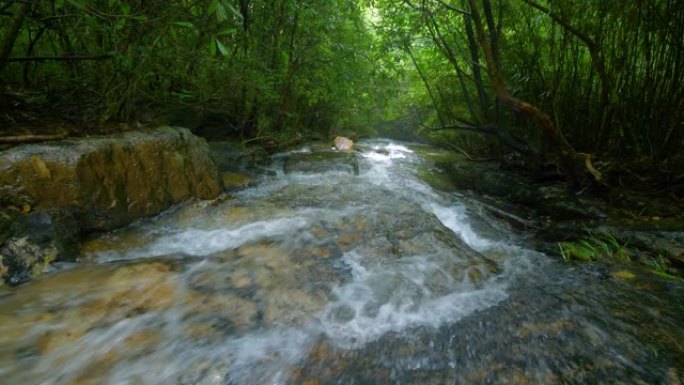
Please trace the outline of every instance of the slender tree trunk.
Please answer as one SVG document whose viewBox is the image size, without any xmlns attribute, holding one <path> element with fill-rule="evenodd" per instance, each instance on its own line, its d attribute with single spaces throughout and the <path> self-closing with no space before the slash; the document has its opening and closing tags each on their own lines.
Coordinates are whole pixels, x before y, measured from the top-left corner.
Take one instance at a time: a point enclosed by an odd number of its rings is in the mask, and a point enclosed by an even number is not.
<svg viewBox="0 0 684 385">
<path fill-rule="evenodd" d="M 436 112 L 439 121 L 442 126 L 446 126 L 441 114 L 438 104 L 427 79 L 422 71 L 419 66 L 411 49 L 409 41 L 404 40 L 404 45 L 406 50 L 409 55 L 427 90 L 432 102 Z"/>
<path fill-rule="evenodd" d="M 478 49 L 472 26 L 471 18 L 469 14 L 464 14 L 465 28 L 468 41 L 468 45 L 470 50 L 472 63 L 471 66 L 475 83 L 478 93 L 478 97 L 483 117 L 487 116 L 489 107 L 480 68 L 480 62 Z"/>
<path fill-rule="evenodd" d="M 297 39 L 299 31 L 299 9 L 295 7 L 289 45 L 289 58 L 287 64 L 287 70 L 285 78 L 283 80 L 280 96 L 280 109 L 278 113 L 278 120 L 276 124 L 276 132 L 282 131 L 286 126 L 293 98 L 292 91 L 298 59 L 297 61 Z"/>
<path fill-rule="evenodd" d="M 611 98 L 613 86 L 612 80 L 606 68 L 605 61 L 598 43 L 588 35 L 576 28 L 563 18 L 549 9 L 539 4 L 532 0 L 521 0 L 525 3 L 547 15 L 582 42 L 586 46 L 593 64 L 598 74 L 601 81 L 601 120 L 599 132 L 603 132 L 607 123 L 612 115 L 612 103 Z"/>
<path fill-rule="evenodd" d="M 430 20 L 433 27 L 430 31 L 433 39 L 438 46 L 442 47 L 448 59 L 455 71 L 461 87 L 464 98 L 471 116 L 476 117 L 474 106 L 465 82 L 465 76 L 459 66 L 454 53 L 440 30 L 438 25 L 434 18 L 434 14 L 430 13 Z"/>
<path fill-rule="evenodd" d="M 10 55 L 22 26 L 23 22 L 31 4 L 30 2 L 20 2 L 17 7 L 9 22 L 9 25 L 5 33 L 5 37 L 1 43 L 0 48 L 0 74 L 3 71 L 9 60 Z"/>
</svg>

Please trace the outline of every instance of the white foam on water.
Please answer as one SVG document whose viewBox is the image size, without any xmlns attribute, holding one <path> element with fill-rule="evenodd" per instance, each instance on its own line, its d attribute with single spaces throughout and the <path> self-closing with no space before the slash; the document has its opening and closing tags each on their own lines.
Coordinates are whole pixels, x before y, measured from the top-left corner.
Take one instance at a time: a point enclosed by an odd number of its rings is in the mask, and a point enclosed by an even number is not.
<svg viewBox="0 0 684 385">
<path fill-rule="evenodd" d="M 494 305 L 507 298 L 504 282 L 492 280 L 480 288 L 475 288 L 466 279 L 461 281 L 453 278 L 438 257 L 428 256 L 407 257 L 393 263 L 384 263 L 374 266 L 364 266 L 362 256 L 354 252 L 344 254 L 343 260 L 350 267 L 354 280 L 333 289 L 335 300 L 329 303 L 319 317 L 320 326 L 327 337 L 339 346 L 347 348 L 357 348 L 376 340 L 389 332 L 402 332 L 418 326 L 437 327 L 446 323 L 455 322 L 471 313 Z M 436 289 L 433 284 L 436 279 L 442 283 Z"/>
<path fill-rule="evenodd" d="M 299 230 L 307 226 L 308 222 L 305 212 L 296 217 L 275 219 L 253 222 L 235 229 L 218 229 L 210 230 L 188 229 L 174 234 L 162 236 L 151 244 L 142 248 L 130 250 L 123 253 L 113 252 L 105 252 L 97 253 L 98 260 L 103 262 L 108 261 L 156 257 L 166 255 L 179 253 L 192 256 L 205 256 L 222 251 L 236 248 L 244 244 L 269 237 L 280 236 Z"/>
<path fill-rule="evenodd" d="M 303 328 L 291 328 L 280 327 L 255 333 L 229 341 L 221 349 L 231 358 L 232 364 L 228 376 L 233 383 L 240 384 L 265 384 L 276 385 L 284 383 L 291 375 L 285 370 L 288 366 L 296 364 L 306 353 L 313 343 L 314 335 L 310 331 Z"/>
<path fill-rule="evenodd" d="M 168 339 L 158 350 L 143 356 L 125 360 L 105 375 L 110 384 L 140 383 L 144 384 L 177 383 L 182 374 L 202 362 L 216 362 L 212 371 L 203 378 L 203 384 L 284 384 L 291 380 L 289 370 L 303 360 L 321 334 L 340 348 L 359 348 L 392 332 L 403 333 L 417 327 L 436 327 L 455 322 L 477 311 L 494 306 L 507 298 L 509 277 L 530 259 L 526 250 L 481 236 L 471 225 L 464 205 L 432 190 L 430 186 L 415 178 L 404 164 L 412 162 L 415 156 L 412 150 L 401 144 L 384 142 L 373 147 L 374 151 L 362 153 L 366 167 L 357 178 L 346 173 L 300 174 L 284 175 L 280 169 L 276 177 L 266 178 L 258 185 L 238 192 L 234 196 L 247 204 L 278 193 L 289 185 L 343 185 L 353 177 L 395 191 L 432 214 L 474 250 L 481 251 L 500 248 L 514 257 L 501 261 L 502 272 L 476 284 L 470 281 L 466 270 L 479 268 L 477 264 L 464 268 L 453 263 L 458 256 L 440 254 L 403 256 L 392 259 L 375 256 L 369 258 L 356 250 L 345 252 L 340 260 L 348 269 L 351 279 L 332 288 L 332 300 L 302 325 L 273 326 L 203 342 L 189 341 L 181 330 L 186 326 L 183 320 L 190 310 L 180 306 L 159 314 L 152 313 L 118 321 L 106 330 L 92 330 L 69 349 L 54 354 L 76 354 L 60 371 L 69 380 L 137 331 L 147 328 L 152 316 L 163 320 L 161 328 Z M 114 252 L 98 254 L 100 261 L 146 258 L 177 253 L 194 256 L 204 256 L 268 238 L 297 237 L 315 221 L 329 215 L 342 215 L 373 210 L 372 205 L 360 207 L 343 206 L 334 210 L 298 209 L 296 216 L 264 219 L 237 227 L 206 229 L 161 230 L 148 245 L 121 253 Z M 56 356 L 38 363 L 36 369 L 46 384 L 53 379 Z M 463 273 L 462 279 L 454 277 L 456 267 Z M 29 372 L 26 378 L 35 379 Z"/>
<path fill-rule="evenodd" d="M 385 146 L 386 150 L 390 151 L 390 154 L 400 155 L 405 154 L 414 154 L 414 151 L 405 146 L 395 143 L 391 142 Z"/>
<path fill-rule="evenodd" d="M 444 225 L 461 238 L 464 242 L 477 251 L 482 251 L 497 244 L 497 242 L 482 237 L 474 231 L 469 222 L 468 216 L 465 211 L 465 207 L 459 204 L 453 204 L 449 206 L 444 206 L 434 202 L 429 205 L 430 209 Z"/>
</svg>

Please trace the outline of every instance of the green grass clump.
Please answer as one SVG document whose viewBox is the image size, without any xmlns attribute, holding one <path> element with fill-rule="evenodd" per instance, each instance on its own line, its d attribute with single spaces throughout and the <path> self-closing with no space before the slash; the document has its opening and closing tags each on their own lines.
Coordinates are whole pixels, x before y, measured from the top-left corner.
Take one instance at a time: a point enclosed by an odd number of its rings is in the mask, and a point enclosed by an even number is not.
<svg viewBox="0 0 684 385">
<path fill-rule="evenodd" d="M 615 259 L 623 261 L 630 260 L 626 248 L 626 243 L 620 243 L 613 235 L 606 233 L 595 233 L 589 232 L 589 236 L 585 239 L 581 239 L 573 242 L 558 242 L 561 257 L 565 263 L 574 263 L 591 262 L 604 259 Z"/>
</svg>

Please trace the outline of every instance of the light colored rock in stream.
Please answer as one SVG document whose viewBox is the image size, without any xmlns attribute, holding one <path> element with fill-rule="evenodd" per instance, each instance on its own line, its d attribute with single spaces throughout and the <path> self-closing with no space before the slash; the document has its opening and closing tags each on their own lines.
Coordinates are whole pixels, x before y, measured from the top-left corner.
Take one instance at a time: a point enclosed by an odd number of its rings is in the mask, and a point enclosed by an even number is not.
<svg viewBox="0 0 684 385">
<path fill-rule="evenodd" d="M 19 146 L 0 153 L 0 199 L 19 206 L 27 201 L 35 208 L 73 207 L 82 230 L 86 231 L 114 229 L 139 218 L 156 214 L 174 204 L 190 198 L 213 199 L 220 193 L 220 181 L 206 142 L 183 128 L 164 127 L 148 132 L 129 132 L 117 135 Z"/>
<path fill-rule="evenodd" d="M 348 152 L 353 151 L 354 146 L 354 142 L 351 139 L 344 137 L 339 136 L 334 139 L 334 146 L 336 150 L 341 151 Z"/>
</svg>

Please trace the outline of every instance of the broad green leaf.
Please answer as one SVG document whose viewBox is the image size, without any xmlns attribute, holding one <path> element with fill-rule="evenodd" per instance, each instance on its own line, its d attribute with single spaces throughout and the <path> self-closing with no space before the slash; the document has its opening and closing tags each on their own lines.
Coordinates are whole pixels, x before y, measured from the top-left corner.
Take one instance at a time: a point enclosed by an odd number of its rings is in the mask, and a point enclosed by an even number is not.
<svg viewBox="0 0 684 385">
<path fill-rule="evenodd" d="M 225 8 L 223 4 L 219 2 L 218 4 L 217 2 L 216 12 L 216 16 L 218 21 L 221 22 L 226 20 L 227 18 L 227 16 Z"/>
<path fill-rule="evenodd" d="M 218 36 L 231 35 L 235 33 L 236 31 L 236 29 L 234 28 L 229 28 L 221 31 L 216 34 Z"/>
<path fill-rule="evenodd" d="M 173 24 L 186 28 L 193 29 L 195 29 L 195 27 L 193 23 L 186 21 L 175 21 L 177 22 L 173 22 Z"/>
<path fill-rule="evenodd" d="M 209 45 L 209 50 L 211 58 L 216 56 L 217 47 L 216 49 L 217 45 L 213 40 Z"/>
<path fill-rule="evenodd" d="M 225 56 L 228 55 L 228 51 L 224 45 L 217 39 L 215 39 L 217 47 L 221 54 Z"/>
<path fill-rule="evenodd" d="M 235 16 L 236 15 L 241 21 L 244 17 L 241 12 L 234 7 L 230 4 L 226 4 Z"/>
</svg>

